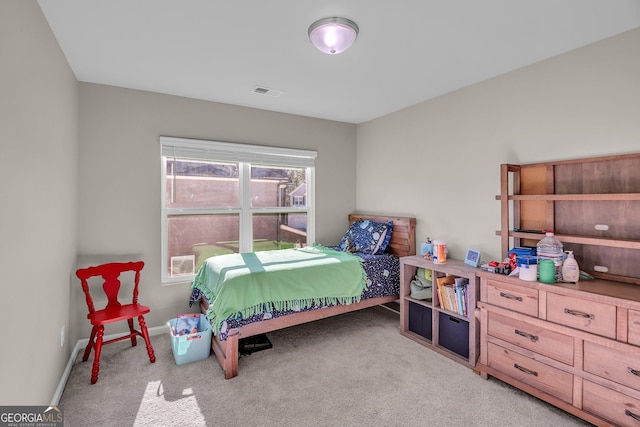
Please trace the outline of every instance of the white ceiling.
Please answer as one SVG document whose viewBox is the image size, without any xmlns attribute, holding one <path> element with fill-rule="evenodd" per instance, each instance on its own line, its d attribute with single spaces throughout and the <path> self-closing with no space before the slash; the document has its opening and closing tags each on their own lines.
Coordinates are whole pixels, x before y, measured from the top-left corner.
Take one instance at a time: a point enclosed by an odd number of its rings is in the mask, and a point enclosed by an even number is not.
<svg viewBox="0 0 640 427">
<path fill-rule="evenodd" d="M 351 123 L 361 123 L 547 58 L 640 26 L 640 0 L 328 0 L 322 1 L 278 0 L 39 0 L 40 5 L 78 81 L 118 86 Z M 340 16 L 354 20 L 360 28 L 360 35 L 350 50 L 338 55 L 326 55 L 315 49 L 307 38 L 307 27 L 318 18 Z M 285 92 L 279 98 L 252 93 L 256 85 Z"/>
</svg>

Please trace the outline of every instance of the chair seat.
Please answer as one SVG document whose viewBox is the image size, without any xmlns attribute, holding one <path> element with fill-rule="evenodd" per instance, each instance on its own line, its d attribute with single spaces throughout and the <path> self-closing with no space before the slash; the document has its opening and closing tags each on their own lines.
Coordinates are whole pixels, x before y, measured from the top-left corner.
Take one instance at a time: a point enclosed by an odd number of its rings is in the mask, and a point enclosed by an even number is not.
<svg viewBox="0 0 640 427">
<path fill-rule="evenodd" d="M 87 315 L 87 317 L 92 325 L 97 326 L 135 318 L 141 315 L 144 315 L 150 312 L 150 308 L 146 306 L 138 304 L 126 304 L 113 308 L 106 308 Z"/>
</svg>

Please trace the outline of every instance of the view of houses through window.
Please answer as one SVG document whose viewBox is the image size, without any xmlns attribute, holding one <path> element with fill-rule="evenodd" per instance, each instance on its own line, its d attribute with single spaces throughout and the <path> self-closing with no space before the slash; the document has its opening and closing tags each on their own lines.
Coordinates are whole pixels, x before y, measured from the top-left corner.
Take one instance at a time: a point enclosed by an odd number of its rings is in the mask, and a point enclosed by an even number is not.
<svg viewBox="0 0 640 427">
<path fill-rule="evenodd" d="M 195 159 L 163 155 L 163 254 L 166 264 L 164 279 L 181 278 L 195 274 L 205 259 L 223 254 L 280 249 L 306 245 L 310 210 L 307 191 L 309 167 L 285 166 Z"/>
</svg>

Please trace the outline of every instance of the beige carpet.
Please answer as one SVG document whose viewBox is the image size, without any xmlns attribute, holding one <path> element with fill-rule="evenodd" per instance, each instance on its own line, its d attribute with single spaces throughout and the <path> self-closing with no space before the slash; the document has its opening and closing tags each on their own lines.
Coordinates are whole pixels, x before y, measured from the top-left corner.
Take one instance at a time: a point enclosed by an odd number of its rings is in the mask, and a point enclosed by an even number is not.
<svg viewBox="0 0 640 427">
<path fill-rule="evenodd" d="M 66 427 L 83 426 L 372 426 L 580 426 L 589 424 L 494 379 L 484 380 L 466 368 L 401 336 L 398 331 L 398 315 L 382 307 L 368 309 L 268 334 L 274 348 L 242 357 L 239 366 L 239 377 L 226 381 L 215 357 L 179 366 L 174 363 L 169 334 L 152 337 L 157 359 L 156 364 L 150 364 L 143 344 L 133 348 L 125 342 L 104 346 L 99 377 L 98 384 L 90 385 L 91 358 L 85 363 L 77 358 L 61 399 Z"/>
</svg>

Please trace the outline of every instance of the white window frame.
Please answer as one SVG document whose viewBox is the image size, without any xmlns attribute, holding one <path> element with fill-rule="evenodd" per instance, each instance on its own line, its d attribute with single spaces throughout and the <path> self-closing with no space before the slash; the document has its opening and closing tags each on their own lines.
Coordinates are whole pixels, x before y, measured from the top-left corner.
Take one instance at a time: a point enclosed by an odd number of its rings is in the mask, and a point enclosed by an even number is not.
<svg viewBox="0 0 640 427">
<path fill-rule="evenodd" d="M 216 141 L 199 140 L 161 136 L 159 140 L 161 151 L 161 279 L 163 284 L 181 283 L 192 280 L 194 276 L 168 277 L 167 253 L 168 249 L 168 217 L 175 215 L 206 214 L 238 214 L 240 223 L 239 238 L 239 252 L 251 252 L 253 244 L 252 218 L 254 214 L 275 213 L 307 213 L 307 243 L 315 242 L 315 206 L 314 191 L 316 151 L 253 145 Z M 171 157 L 226 162 L 237 162 L 240 176 L 240 208 L 212 208 L 208 209 L 198 208 L 166 208 L 166 157 Z M 301 207 L 253 208 L 251 204 L 251 164 L 261 166 L 306 167 L 305 178 L 307 189 L 306 206 Z"/>
</svg>

